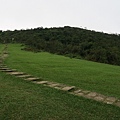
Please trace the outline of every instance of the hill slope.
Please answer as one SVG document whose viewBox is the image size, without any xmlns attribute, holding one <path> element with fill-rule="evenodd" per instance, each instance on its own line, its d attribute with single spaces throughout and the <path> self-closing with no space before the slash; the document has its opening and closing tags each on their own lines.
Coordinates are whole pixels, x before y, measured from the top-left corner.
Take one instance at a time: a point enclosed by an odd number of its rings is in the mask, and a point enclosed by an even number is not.
<svg viewBox="0 0 120 120">
<path fill-rule="evenodd" d="M 105 64 L 97 63 L 84 60 L 72 59 L 68 58 L 70 57 L 59 56 L 61 55 L 56 55 L 44 52 L 39 53 L 35 53 L 26 51 L 22 51 L 20 45 L 12 44 L 8 48 L 10 55 L 6 60 L 5 63 L 11 68 L 18 69 L 18 71 L 22 71 L 40 78 L 44 80 L 46 80 L 61 83 L 68 85 L 72 85 L 86 90 L 95 91 L 99 93 L 120 98 L 120 71 L 120 67 L 118 66 L 109 65 Z"/>
<path fill-rule="evenodd" d="M 94 101 L 85 99 L 81 97 L 74 96 L 61 91 L 50 88 L 40 85 L 34 84 L 30 82 L 27 82 L 21 79 L 16 78 L 12 76 L 4 74 L 5 73 L 0 72 L 0 119 L 3 120 L 65 120 L 107 120 L 105 119 L 118 120 L 120 117 L 120 113 L 119 115 L 120 108 L 116 107 L 117 106 L 108 105 Z"/>
<path fill-rule="evenodd" d="M 72 57 L 80 58 L 99 62 L 112 64 L 116 65 L 120 65 L 120 35 L 110 34 L 103 33 L 87 30 L 79 28 L 70 27 L 68 26 L 64 26 L 66 27 L 54 28 L 39 28 L 24 30 L 20 30 L 0 32 L 0 42 L 14 42 L 21 43 L 25 44 L 27 48 L 26 47 L 27 50 L 38 51 L 45 51 L 49 52 L 54 53 L 65 55 Z"/>
</svg>

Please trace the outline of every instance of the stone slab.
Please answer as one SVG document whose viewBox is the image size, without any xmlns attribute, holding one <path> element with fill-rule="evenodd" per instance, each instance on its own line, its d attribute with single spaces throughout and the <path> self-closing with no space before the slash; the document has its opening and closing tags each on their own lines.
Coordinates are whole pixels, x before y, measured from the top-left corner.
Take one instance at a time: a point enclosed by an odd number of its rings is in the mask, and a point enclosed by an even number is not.
<svg viewBox="0 0 120 120">
<path fill-rule="evenodd" d="M 99 95 L 93 98 L 93 99 L 97 101 L 104 101 L 106 97 L 102 95 Z"/>
<path fill-rule="evenodd" d="M 51 85 L 47 85 L 49 86 L 59 90 L 61 90 L 65 87 L 67 87 L 65 85 L 58 83 L 52 83 Z"/>
<path fill-rule="evenodd" d="M 86 95 L 89 97 L 93 97 L 97 96 L 97 93 L 95 92 L 90 92 L 90 93 Z"/>
<path fill-rule="evenodd" d="M 118 101 L 114 104 L 119 107 L 120 107 L 120 101 Z"/>
<path fill-rule="evenodd" d="M 54 84 L 54 83 L 49 81 L 49 82 L 46 83 L 48 86 Z"/>
<path fill-rule="evenodd" d="M 0 70 L 2 72 L 13 72 L 10 70 Z"/>
<path fill-rule="evenodd" d="M 2 65 L 1 63 L 0 68 L 7 68 L 7 66 L 3 64 Z"/>
<path fill-rule="evenodd" d="M 7 74 L 14 75 L 24 75 L 26 73 L 20 72 L 11 72 Z"/>
<path fill-rule="evenodd" d="M 81 93 L 77 93 L 76 95 L 81 96 L 85 96 L 84 93 L 80 92 Z"/>
<path fill-rule="evenodd" d="M 83 91 L 79 89 L 79 90 L 74 91 L 75 94 L 82 92 Z"/>
<path fill-rule="evenodd" d="M 7 55 L 9 54 L 4 54 L 3 56 L 4 58 L 9 56 Z"/>
<path fill-rule="evenodd" d="M 1 67 L 0 70 L 9 70 L 9 68 L 5 67 Z"/>
<path fill-rule="evenodd" d="M 65 86 L 67 87 L 63 87 L 62 90 L 65 91 L 69 91 L 75 88 L 75 86 Z"/>
<path fill-rule="evenodd" d="M 10 72 L 14 72 L 14 70 L 1 70 L 4 72 L 8 72 L 6 73 Z"/>
<path fill-rule="evenodd" d="M 34 78 L 27 78 L 24 80 L 33 81 L 39 80 L 39 78 L 36 78 L 32 77 Z"/>
<path fill-rule="evenodd" d="M 115 102 L 117 99 L 113 97 L 107 97 L 106 100 L 109 101 Z"/>
<path fill-rule="evenodd" d="M 23 78 L 32 77 L 30 76 L 32 75 L 21 75 L 16 77 Z"/>
<path fill-rule="evenodd" d="M 45 84 L 49 82 L 47 81 L 37 81 L 39 82 L 35 82 L 33 83 L 40 84 Z"/>
<path fill-rule="evenodd" d="M 117 99 L 113 97 L 107 97 L 104 102 L 108 104 L 112 104 L 117 101 Z"/>
<path fill-rule="evenodd" d="M 81 91 L 85 94 L 86 94 L 90 93 L 90 91 Z"/>
<path fill-rule="evenodd" d="M 48 86 L 52 87 L 56 87 L 61 85 L 58 83 L 54 83 Z"/>
<path fill-rule="evenodd" d="M 55 89 L 62 90 L 62 87 L 61 86 L 58 86 L 54 87 Z"/>
</svg>

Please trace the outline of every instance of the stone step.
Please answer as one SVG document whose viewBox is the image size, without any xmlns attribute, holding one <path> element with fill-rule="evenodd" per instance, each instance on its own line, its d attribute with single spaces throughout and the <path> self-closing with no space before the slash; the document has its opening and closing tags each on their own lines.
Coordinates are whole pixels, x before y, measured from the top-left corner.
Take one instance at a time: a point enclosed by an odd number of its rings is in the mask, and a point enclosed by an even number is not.
<svg viewBox="0 0 120 120">
<path fill-rule="evenodd" d="M 59 87 L 60 89 L 61 85 L 58 83 L 53 83 L 49 85 L 49 87 L 53 87 L 54 88 Z"/>
<path fill-rule="evenodd" d="M 33 77 L 31 78 L 32 77 L 24 79 L 25 80 L 32 81 L 36 81 L 41 79 Z"/>
<path fill-rule="evenodd" d="M 72 91 L 72 95 L 73 94 L 80 96 L 84 96 L 83 95 L 87 97 L 87 98 L 91 98 L 93 94 L 90 94 L 90 91 L 80 89 L 76 88 L 74 89 L 76 90 Z"/>
<path fill-rule="evenodd" d="M 111 104 L 115 103 L 117 100 L 116 98 L 112 97 L 107 97 L 104 102 L 104 103 Z"/>
<path fill-rule="evenodd" d="M 67 86 L 59 83 L 51 82 L 47 82 L 46 85 L 53 88 L 61 90 L 65 87 Z"/>
<path fill-rule="evenodd" d="M 62 90 L 65 91 L 70 91 L 76 88 L 74 87 L 76 86 L 65 86 L 67 87 L 63 87 Z"/>
<path fill-rule="evenodd" d="M 104 100 L 108 97 L 100 94 L 97 94 L 97 96 L 92 98 L 93 99 L 97 101 L 102 101 L 100 102 L 106 101 Z"/>
<path fill-rule="evenodd" d="M 91 98 L 92 96 L 92 98 L 97 96 L 97 93 L 95 92 L 91 92 L 88 94 L 86 95 Z"/>
<path fill-rule="evenodd" d="M 40 84 L 45 84 L 49 82 L 47 81 L 36 81 L 33 83 Z"/>
<path fill-rule="evenodd" d="M 10 73 L 16 71 L 15 69 L 8 69 L 4 70 L 0 70 L 0 71 L 9 73 L 10 71 Z"/>
<path fill-rule="evenodd" d="M 6 68 L 7 66 L 3 64 L 2 65 L 1 63 L 0 68 Z"/>
<path fill-rule="evenodd" d="M 20 75 L 24 75 L 26 73 L 22 72 L 15 72 L 11 71 L 13 72 L 6 73 L 12 75 L 17 75 L 15 76 Z"/>
<path fill-rule="evenodd" d="M 46 81 L 36 81 L 32 83 L 41 84 L 42 84 L 53 88 L 61 90 L 61 89 L 65 87 L 66 86 L 59 83 L 52 82 Z"/>
<path fill-rule="evenodd" d="M 32 75 L 31 75 L 25 74 L 27 75 L 20 75 L 16 77 L 23 78 L 32 77 Z"/>
<path fill-rule="evenodd" d="M 9 68 L 5 67 L 0 67 L 0 70 L 11 70 Z"/>
<path fill-rule="evenodd" d="M 73 94 L 77 94 L 83 91 L 80 89 L 76 89 L 78 90 L 73 91 Z"/>
<path fill-rule="evenodd" d="M 116 100 L 118 101 L 113 104 L 117 106 L 120 107 L 120 100 Z"/>
</svg>

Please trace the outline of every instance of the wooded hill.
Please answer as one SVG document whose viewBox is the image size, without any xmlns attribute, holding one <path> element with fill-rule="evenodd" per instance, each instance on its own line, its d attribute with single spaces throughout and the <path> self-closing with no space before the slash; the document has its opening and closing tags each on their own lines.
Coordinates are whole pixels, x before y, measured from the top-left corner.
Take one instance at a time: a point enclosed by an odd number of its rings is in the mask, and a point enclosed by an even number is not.
<svg viewBox="0 0 120 120">
<path fill-rule="evenodd" d="M 57 54 L 59 54 L 71 57 L 72 58 L 76 58 L 89 60 L 98 62 L 112 64 L 116 65 L 120 65 L 120 35 L 114 34 L 109 34 L 101 32 L 97 32 L 80 28 L 65 26 L 66 27 L 52 28 L 45 28 L 39 27 L 39 28 L 23 30 L 5 31 L 0 31 L 0 42 L 3 43 L 21 43 L 25 45 L 26 46 L 25 48 L 26 50 L 30 50 L 36 52 L 45 51 Z"/>
</svg>

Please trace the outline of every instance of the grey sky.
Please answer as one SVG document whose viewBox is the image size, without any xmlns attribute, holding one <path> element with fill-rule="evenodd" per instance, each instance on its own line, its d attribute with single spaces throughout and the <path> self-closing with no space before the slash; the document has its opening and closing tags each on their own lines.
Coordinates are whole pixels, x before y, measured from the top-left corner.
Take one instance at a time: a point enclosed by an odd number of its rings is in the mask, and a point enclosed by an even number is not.
<svg viewBox="0 0 120 120">
<path fill-rule="evenodd" d="M 0 29 L 3 30 L 25 29 L 29 28 L 44 27 L 59 27 L 63 26 L 82 27 L 87 27 L 87 29 L 106 32 L 111 33 L 119 33 L 120 35 L 120 0 L 0 0 Z"/>
</svg>

